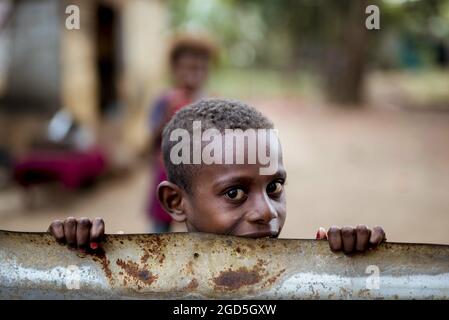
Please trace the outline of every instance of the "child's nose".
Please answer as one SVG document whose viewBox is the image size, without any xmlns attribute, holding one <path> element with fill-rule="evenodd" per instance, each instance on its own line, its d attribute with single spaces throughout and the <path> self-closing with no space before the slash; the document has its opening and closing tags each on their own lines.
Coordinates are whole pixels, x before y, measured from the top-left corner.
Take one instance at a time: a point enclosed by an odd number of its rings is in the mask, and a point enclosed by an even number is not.
<svg viewBox="0 0 449 320">
<path fill-rule="evenodd" d="M 268 197 L 264 195 L 255 201 L 254 209 L 248 216 L 248 220 L 253 223 L 268 224 L 272 220 L 278 217 L 277 211 L 276 210 Z"/>
</svg>

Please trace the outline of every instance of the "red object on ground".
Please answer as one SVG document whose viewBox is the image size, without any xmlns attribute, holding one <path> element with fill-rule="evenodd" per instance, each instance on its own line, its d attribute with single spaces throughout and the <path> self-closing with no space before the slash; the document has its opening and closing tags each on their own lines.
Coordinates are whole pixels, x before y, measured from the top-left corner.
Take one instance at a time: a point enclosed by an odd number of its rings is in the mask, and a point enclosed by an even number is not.
<svg viewBox="0 0 449 320">
<path fill-rule="evenodd" d="M 98 149 L 93 149 L 86 151 L 36 151 L 29 154 L 17 162 L 14 167 L 14 178 L 22 186 L 27 187 L 52 181 L 60 182 L 64 186 L 69 189 L 74 189 L 78 188 L 87 182 L 92 181 L 100 175 L 104 170 L 106 166 L 106 160 L 103 152 Z"/>
</svg>

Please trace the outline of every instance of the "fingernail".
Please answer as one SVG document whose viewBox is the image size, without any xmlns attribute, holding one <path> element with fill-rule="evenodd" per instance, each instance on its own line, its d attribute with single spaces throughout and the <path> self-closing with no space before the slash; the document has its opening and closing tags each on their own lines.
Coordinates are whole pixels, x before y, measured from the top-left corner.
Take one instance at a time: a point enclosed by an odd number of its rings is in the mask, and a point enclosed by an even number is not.
<svg viewBox="0 0 449 320">
<path fill-rule="evenodd" d="M 320 227 L 317 232 L 316 237 L 316 239 L 324 239 L 326 236 L 326 230 L 322 227 Z"/>
<path fill-rule="evenodd" d="M 90 244 L 90 248 L 94 250 L 98 248 L 98 243 L 94 242 L 91 242 Z"/>
</svg>

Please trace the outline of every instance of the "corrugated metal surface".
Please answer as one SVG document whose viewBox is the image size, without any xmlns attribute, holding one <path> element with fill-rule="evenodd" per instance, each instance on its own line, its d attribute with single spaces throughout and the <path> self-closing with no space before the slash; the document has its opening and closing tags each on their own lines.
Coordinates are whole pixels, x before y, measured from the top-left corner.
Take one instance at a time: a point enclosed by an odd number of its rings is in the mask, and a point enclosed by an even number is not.
<svg viewBox="0 0 449 320">
<path fill-rule="evenodd" d="M 372 252 L 351 256 L 331 252 L 326 241 L 302 240 L 249 239 L 203 234 L 120 235 L 108 235 L 101 252 L 82 254 L 59 245 L 47 233 L 21 233 L 0 231 L 0 299 L 64 298 L 93 299 L 124 298 L 150 299 L 179 298 L 192 299 L 197 298 L 228 299 L 252 298 L 297 299 L 403 299 L 408 298 L 449 299 L 449 246 L 387 243 Z"/>
</svg>

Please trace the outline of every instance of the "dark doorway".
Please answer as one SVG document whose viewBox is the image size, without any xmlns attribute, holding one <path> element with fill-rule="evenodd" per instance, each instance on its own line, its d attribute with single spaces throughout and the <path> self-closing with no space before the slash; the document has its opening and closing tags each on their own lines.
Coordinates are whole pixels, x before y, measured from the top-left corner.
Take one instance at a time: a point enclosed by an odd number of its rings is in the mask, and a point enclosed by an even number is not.
<svg viewBox="0 0 449 320">
<path fill-rule="evenodd" d="M 99 4 L 97 8 L 97 23 L 96 32 L 97 54 L 97 64 L 99 79 L 99 99 L 100 113 L 103 117 L 117 112 L 118 100 L 117 84 L 116 82 L 117 78 L 118 46 L 117 39 L 118 31 L 118 16 L 114 8 Z"/>
</svg>

